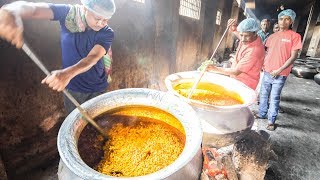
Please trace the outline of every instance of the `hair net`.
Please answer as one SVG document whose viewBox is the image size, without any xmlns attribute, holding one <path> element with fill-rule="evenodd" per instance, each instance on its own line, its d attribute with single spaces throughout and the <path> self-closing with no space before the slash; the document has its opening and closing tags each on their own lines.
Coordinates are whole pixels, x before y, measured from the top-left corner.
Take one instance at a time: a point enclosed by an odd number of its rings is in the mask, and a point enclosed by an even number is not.
<svg viewBox="0 0 320 180">
<path fill-rule="evenodd" d="M 103 17 L 107 19 L 110 19 L 114 13 L 116 9 L 116 7 L 114 1 L 115 0 L 81 0 L 81 3 L 88 9 L 98 15 Z"/>
<path fill-rule="evenodd" d="M 288 9 L 281 11 L 278 15 L 278 19 L 283 16 L 289 16 L 293 22 L 295 20 L 296 14 L 293 10 L 289 9 Z"/>
<path fill-rule="evenodd" d="M 255 32 L 259 31 L 260 28 L 256 21 L 252 18 L 248 18 L 244 20 L 238 25 L 237 30 L 237 31 L 242 32 Z"/>
</svg>

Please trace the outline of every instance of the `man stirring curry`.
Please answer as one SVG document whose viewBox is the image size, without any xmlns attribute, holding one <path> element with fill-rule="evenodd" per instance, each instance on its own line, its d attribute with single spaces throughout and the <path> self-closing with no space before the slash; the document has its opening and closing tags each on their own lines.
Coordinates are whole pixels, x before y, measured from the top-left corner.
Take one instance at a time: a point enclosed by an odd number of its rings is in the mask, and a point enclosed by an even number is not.
<svg viewBox="0 0 320 180">
<path fill-rule="evenodd" d="M 210 71 L 215 72 L 226 75 L 229 75 L 234 78 L 242 82 L 254 90 L 255 90 L 258 84 L 263 63 L 265 55 L 265 50 L 261 40 L 257 34 L 259 27 L 255 20 L 250 18 L 244 20 L 238 25 L 236 35 L 240 38 L 240 43 L 236 52 L 235 59 L 232 63 L 231 68 L 223 68 L 217 67 L 213 65 L 208 65 L 206 70 L 210 72 Z M 234 23 L 234 20 L 229 20 L 229 23 Z"/>
</svg>

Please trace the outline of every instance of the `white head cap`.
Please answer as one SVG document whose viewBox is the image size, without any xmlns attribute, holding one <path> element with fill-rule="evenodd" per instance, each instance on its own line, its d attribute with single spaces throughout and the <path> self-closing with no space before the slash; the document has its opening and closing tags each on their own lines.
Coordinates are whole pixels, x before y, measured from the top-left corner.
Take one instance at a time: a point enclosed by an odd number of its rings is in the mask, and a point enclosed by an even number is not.
<svg viewBox="0 0 320 180">
<path fill-rule="evenodd" d="M 104 17 L 102 18 L 110 19 L 115 12 L 116 8 L 114 1 L 115 0 L 81 0 L 81 3 L 89 10 L 98 15 Z"/>
</svg>

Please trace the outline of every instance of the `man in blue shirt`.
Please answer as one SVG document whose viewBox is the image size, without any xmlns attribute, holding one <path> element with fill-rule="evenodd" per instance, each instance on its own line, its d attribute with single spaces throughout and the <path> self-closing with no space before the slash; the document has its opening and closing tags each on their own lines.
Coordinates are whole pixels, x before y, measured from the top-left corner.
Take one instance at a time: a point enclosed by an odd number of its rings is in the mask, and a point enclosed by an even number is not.
<svg viewBox="0 0 320 180">
<path fill-rule="evenodd" d="M 19 1 L 3 6 L 0 10 L 0 37 L 10 42 L 20 49 L 23 44 L 23 19 L 41 19 L 59 21 L 61 30 L 62 65 L 63 69 L 54 71 L 41 82 L 46 84 L 54 90 L 61 91 L 66 88 L 75 98 L 80 104 L 106 91 L 108 84 L 106 79 L 107 77 L 104 69 L 103 58 L 107 53 L 112 43 L 114 36 L 114 32 L 108 25 L 108 21 L 114 13 L 116 8 L 113 0 L 81 0 L 82 5 L 51 4 L 45 3 L 36 3 Z M 69 113 L 76 107 L 64 96 L 64 101 L 67 112 Z"/>
<path fill-rule="evenodd" d="M 260 29 L 257 33 L 260 38 L 261 38 L 262 42 L 266 42 L 265 41 L 270 34 L 269 32 L 270 22 L 268 19 L 263 19 L 260 24 L 261 30 Z"/>
</svg>

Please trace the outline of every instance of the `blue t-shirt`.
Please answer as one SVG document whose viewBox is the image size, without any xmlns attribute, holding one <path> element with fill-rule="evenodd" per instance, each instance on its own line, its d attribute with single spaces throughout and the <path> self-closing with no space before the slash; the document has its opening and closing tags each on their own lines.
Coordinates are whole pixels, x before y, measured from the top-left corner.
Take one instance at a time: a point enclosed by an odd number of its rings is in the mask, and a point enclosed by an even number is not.
<svg viewBox="0 0 320 180">
<path fill-rule="evenodd" d="M 106 52 L 107 52 L 111 45 L 114 37 L 114 33 L 112 29 L 108 26 L 105 27 L 98 31 L 95 31 L 91 29 L 87 29 L 83 32 L 76 33 L 72 33 L 66 28 L 65 23 L 65 19 L 71 7 L 70 5 L 62 4 L 51 4 L 49 5 L 52 10 L 54 14 L 54 20 L 60 21 L 61 31 L 61 37 L 62 59 L 62 64 L 63 68 L 71 66 L 77 63 L 82 59 L 86 57 L 93 48 L 94 46 L 98 44 L 105 48 Z M 76 92 L 87 93 L 100 92 L 105 91 L 108 85 L 106 78 L 106 75 L 102 58 L 96 63 L 96 64 L 87 71 L 76 76 L 69 83 L 66 88 Z"/>
</svg>

